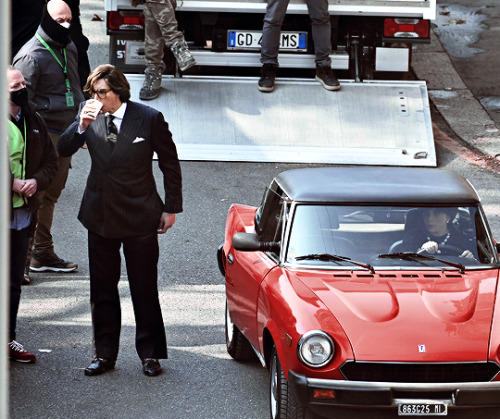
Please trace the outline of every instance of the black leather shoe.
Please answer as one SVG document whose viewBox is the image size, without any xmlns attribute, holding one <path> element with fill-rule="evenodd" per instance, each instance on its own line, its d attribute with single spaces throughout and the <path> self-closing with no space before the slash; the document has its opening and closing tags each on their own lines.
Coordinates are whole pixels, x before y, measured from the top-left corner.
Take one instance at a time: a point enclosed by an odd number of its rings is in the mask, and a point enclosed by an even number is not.
<svg viewBox="0 0 500 419">
<path fill-rule="evenodd" d="M 145 375 L 150 376 L 156 376 L 162 373 L 162 368 L 158 360 L 154 359 L 147 359 L 143 360 L 143 371 Z"/>
<path fill-rule="evenodd" d="M 99 358 L 95 358 L 91 363 L 90 365 L 85 368 L 84 372 L 86 376 L 93 376 L 102 374 L 109 370 L 114 369 L 115 365 L 115 361 L 107 360 Z"/>
</svg>

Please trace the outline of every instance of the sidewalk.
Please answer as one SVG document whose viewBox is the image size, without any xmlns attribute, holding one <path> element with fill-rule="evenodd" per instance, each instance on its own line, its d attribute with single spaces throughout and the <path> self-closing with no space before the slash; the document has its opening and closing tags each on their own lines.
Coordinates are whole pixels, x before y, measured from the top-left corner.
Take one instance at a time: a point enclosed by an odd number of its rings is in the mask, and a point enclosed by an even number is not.
<svg viewBox="0 0 500 419">
<path fill-rule="evenodd" d="M 500 132 L 491 118 L 480 102 L 472 93 L 465 84 L 453 65 L 447 53 L 436 35 L 433 31 L 431 44 L 419 45 L 413 50 L 412 67 L 418 80 L 426 80 L 430 99 L 455 133 L 472 148 L 487 156 L 500 158 Z"/>
</svg>

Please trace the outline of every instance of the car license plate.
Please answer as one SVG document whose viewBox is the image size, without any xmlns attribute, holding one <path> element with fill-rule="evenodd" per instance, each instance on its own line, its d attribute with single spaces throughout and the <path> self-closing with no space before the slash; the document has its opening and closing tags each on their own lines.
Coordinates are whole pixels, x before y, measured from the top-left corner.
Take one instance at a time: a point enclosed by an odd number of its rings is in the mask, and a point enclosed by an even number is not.
<svg viewBox="0 0 500 419">
<path fill-rule="evenodd" d="M 248 31 L 228 30 L 228 50 L 258 50 L 261 48 L 262 38 L 262 31 Z M 303 52 L 307 51 L 307 32 L 281 32 L 280 45 L 280 50 L 293 51 L 299 51 Z"/>
<path fill-rule="evenodd" d="M 443 403 L 429 403 L 403 403 L 398 405 L 398 416 L 447 416 L 447 405 Z"/>
</svg>

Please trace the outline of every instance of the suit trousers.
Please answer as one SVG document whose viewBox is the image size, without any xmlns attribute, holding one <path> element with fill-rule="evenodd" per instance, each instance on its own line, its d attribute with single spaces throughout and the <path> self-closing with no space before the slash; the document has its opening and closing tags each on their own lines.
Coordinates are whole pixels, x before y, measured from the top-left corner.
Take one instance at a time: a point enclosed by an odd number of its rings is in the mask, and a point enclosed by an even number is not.
<svg viewBox="0 0 500 419">
<path fill-rule="evenodd" d="M 330 16 L 328 12 L 328 0 L 306 0 L 308 11 L 311 21 L 315 55 L 315 61 L 316 65 L 327 66 L 331 66 L 330 54 L 332 53 L 331 38 L 331 29 Z M 278 55 L 281 29 L 289 2 L 289 0 L 267 0 L 267 5 L 266 14 L 264 20 L 261 51 L 261 64 L 278 64 Z"/>
<path fill-rule="evenodd" d="M 89 231 L 88 236 L 89 267 L 90 273 L 90 295 L 95 351 L 96 357 L 112 360 L 116 360 L 118 354 L 121 325 L 121 311 L 118 287 L 121 271 L 121 262 L 120 249 L 123 244 L 123 251 L 136 323 L 136 334 L 135 338 L 136 350 L 140 359 L 151 358 L 163 359 L 167 357 L 167 342 L 158 293 L 157 266 L 159 255 L 159 249 L 157 233 L 120 239 L 106 238 Z"/>
</svg>

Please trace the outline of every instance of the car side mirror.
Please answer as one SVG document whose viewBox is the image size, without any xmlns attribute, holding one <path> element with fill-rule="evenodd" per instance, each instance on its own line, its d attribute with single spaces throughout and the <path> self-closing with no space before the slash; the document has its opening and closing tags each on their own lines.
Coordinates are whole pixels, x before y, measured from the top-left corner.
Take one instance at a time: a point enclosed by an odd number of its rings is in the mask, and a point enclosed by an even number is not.
<svg viewBox="0 0 500 419">
<path fill-rule="evenodd" d="M 235 250 L 242 251 L 271 251 L 279 253 L 280 249 L 280 243 L 276 242 L 262 242 L 257 234 L 253 233 L 235 233 L 233 237 L 233 246 Z"/>
<path fill-rule="evenodd" d="M 500 243 L 495 243 L 496 250 L 499 255 L 500 253 Z"/>
</svg>

